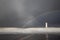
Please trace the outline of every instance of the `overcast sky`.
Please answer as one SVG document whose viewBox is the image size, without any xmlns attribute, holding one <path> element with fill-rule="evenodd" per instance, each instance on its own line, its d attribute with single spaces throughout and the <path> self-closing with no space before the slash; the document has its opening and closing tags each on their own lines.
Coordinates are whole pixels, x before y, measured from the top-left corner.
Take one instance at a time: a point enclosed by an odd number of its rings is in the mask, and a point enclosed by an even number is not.
<svg viewBox="0 0 60 40">
<path fill-rule="evenodd" d="M 37 26 L 35 27 L 40 26 L 44 26 L 45 22 L 47 21 L 50 27 L 51 26 L 60 26 L 60 1 L 58 0 L 0 0 L 0 26 L 20 26 L 24 27 L 33 26 Z"/>
</svg>

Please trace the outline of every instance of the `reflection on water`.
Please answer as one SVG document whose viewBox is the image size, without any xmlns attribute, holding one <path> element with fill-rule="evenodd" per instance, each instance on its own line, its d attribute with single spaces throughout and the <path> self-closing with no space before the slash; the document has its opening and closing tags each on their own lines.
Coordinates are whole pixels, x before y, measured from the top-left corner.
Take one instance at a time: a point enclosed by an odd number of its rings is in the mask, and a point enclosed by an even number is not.
<svg viewBox="0 0 60 40">
<path fill-rule="evenodd" d="M 26 34 L 28 35 L 24 34 L 2 34 L 4 35 L 0 35 L 0 40 L 46 40 L 46 35 L 44 34 Z M 60 40 L 60 35 L 55 35 L 57 34 L 53 35 L 55 34 L 48 34 L 48 40 Z"/>
</svg>

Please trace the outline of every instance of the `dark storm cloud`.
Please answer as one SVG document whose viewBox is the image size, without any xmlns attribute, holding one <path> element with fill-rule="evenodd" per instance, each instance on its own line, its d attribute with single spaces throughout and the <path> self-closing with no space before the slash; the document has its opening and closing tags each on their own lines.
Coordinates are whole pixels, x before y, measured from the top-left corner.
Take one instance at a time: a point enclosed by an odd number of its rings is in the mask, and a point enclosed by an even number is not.
<svg viewBox="0 0 60 40">
<path fill-rule="evenodd" d="M 54 20 L 57 20 L 58 19 L 59 13 L 56 12 L 56 13 L 54 13 L 52 14 L 52 13 L 50 13 L 50 14 L 45 12 L 51 12 L 51 11 L 56 11 L 57 10 L 57 11 L 60 10 L 60 1 L 59 0 L 58 1 L 57 0 L 0 0 L 0 5 L 1 7 L 0 7 L 1 9 L 0 9 L 0 26 L 22 26 L 22 27 L 26 27 L 26 26 L 44 26 L 45 22 L 48 21 L 48 24 L 50 22 L 52 25 L 54 23 L 57 22 L 57 24 L 59 24 L 57 21 L 54 21 Z M 49 14 L 48 18 L 46 19 L 46 17 Z M 54 15 L 56 15 L 56 17 Z M 51 19 L 50 21 L 49 19 Z M 50 15 L 51 14 L 51 15 Z M 57 14 L 57 15 L 56 14 Z M 57 19 L 56 18 L 57 18 Z M 53 22 L 52 22 L 53 21 Z"/>
</svg>

